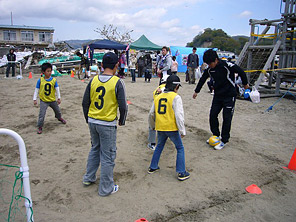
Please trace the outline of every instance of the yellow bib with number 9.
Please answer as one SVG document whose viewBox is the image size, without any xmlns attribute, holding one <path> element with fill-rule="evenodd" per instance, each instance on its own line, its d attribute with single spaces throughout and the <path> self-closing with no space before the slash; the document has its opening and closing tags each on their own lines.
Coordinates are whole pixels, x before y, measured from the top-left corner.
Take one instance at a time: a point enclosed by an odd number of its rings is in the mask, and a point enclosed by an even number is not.
<svg viewBox="0 0 296 222">
<path fill-rule="evenodd" d="M 54 78 L 53 77 L 51 81 L 46 81 L 43 76 L 42 78 L 41 76 L 40 81 L 40 86 L 39 95 L 40 99 L 44 102 L 52 102 L 56 101 L 55 94 L 55 87 L 56 79 Z"/>
</svg>

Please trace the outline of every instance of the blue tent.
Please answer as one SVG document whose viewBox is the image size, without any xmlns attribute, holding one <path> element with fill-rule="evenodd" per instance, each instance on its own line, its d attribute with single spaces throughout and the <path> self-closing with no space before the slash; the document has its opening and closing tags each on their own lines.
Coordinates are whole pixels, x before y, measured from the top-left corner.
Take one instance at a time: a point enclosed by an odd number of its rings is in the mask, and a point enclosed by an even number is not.
<svg viewBox="0 0 296 222">
<path fill-rule="evenodd" d="M 85 51 L 88 46 L 90 50 L 90 54 L 91 62 L 92 62 L 94 51 L 94 49 L 102 49 L 119 50 L 125 50 L 127 49 L 127 45 L 122 44 L 117 42 L 105 39 L 101 40 L 96 40 L 83 44 L 83 49 L 84 53 Z"/>
<path fill-rule="evenodd" d="M 186 72 L 187 68 L 187 59 L 189 54 L 192 53 L 192 47 L 186 47 L 174 46 L 170 46 L 171 54 L 172 56 L 176 56 L 176 60 L 178 63 L 178 72 Z M 197 48 L 196 53 L 199 57 L 199 65 L 202 65 L 203 63 L 203 55 L 206 50 L 211 49 L 209 48 Z"/>
</svg>

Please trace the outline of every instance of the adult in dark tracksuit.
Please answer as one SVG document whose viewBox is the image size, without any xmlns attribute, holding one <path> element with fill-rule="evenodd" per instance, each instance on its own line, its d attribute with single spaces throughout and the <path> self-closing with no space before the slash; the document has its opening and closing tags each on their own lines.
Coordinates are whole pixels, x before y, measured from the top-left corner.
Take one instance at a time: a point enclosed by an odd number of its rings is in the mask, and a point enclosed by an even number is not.
<svg viewBox="0 0 296 222">
<path fill-rule="evenodd" d="M 14 49 L 10 49 L 9 53 L 6 55 L 7 57 L 8 62 L 6 72 L 6 76 L 7 78 L 9 77 L 10 67 L 12 70 L 12 77 L 16 76 L 15 75 L 15 67 L 16 55 L 14 53 Z"/>
<path fill-rule="evenodd" d="M 230 135 L 231 123 L 236 99 L 235 76 L 236 72 L 241 78 L 245 89 L 249 87 L 247 78 L 245 73 L 240 67 L 235 64 L 223 61 L 219 59 L 217 53 L 211 49 L 205 52 L 203 58 L 204 62 L 208 64 L 209 66 L 204 72 L 197 85 L 194 93 L 193 98 L 195 99 L 206 81 L 209 77 L 213 77 L 214 86 L 214 96 L 210 112 L 210 128 L 212 133 L 216 136 L 220 136 L 219 126 L 218 115 L 223 108 L 223 120 L 221 136 L 221 143 L 213 147 L 218 150 L 224 148 L 225 144 L 229 141 Z"/>
</svg>

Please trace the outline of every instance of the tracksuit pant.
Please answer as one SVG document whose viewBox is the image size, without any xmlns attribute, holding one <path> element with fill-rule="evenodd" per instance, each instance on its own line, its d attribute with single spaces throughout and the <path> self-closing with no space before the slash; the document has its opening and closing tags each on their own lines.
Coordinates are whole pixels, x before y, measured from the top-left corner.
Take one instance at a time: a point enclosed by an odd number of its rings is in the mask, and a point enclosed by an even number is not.
<svg viewBox="0 0 296 222">
<path fill-rule="evenodd" d="M 222 142 L 226 143 L 228 142 L 230 137 L 231 123 L 234 111 L 236 97 L 224 97 L 214 96 L 210 112 L 210 116 L 209 120 L 210 124 L 210 127 L 212 134 L 219 137 L 220 136 L 219 125 L 218 116 L 222 109 L 223 109 L 223 119 L 221 135 L 222 139 L 221 138 Z"/>
</svg>

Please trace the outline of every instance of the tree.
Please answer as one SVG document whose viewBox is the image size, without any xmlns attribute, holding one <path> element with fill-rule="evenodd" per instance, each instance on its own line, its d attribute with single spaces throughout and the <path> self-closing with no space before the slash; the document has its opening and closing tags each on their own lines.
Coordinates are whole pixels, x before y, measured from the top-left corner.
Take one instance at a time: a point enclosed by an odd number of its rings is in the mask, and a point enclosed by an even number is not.
<svg viewBox="0 0 296 222">
<path fill-rule="evenodd" d="M 187 43 L 187 47 L 210 47 L 217 48 L 224 51 L 230 51 L 239 54 L 244 45 L 247 40 L 248 42 L 248 38 L 244 37 L 239 37 L 233 38 L 221 29 L 214 29 L 208 28 L 203 31 L 205 32 L 201 32 L 196 36 L 195 36 L 192 42 Z"/>
<path fill-rule="evenodd" d="M 113 26 L 113 24 L 110 24 L 107 26 L 108 25 L 104 25 L 102 29 L 98 28 L 97 27 L 94 31 L 98 33 L 105 38 L 106 38 L 109 40 L 115 41 L 121 43 L 129 43 L 133 42 L 133 40 L 130 35 L 131 32 L 133 32 L 133 30 L 125 30 L 122 32 L 119 31 L 117 27 Z"/>
</svg>

